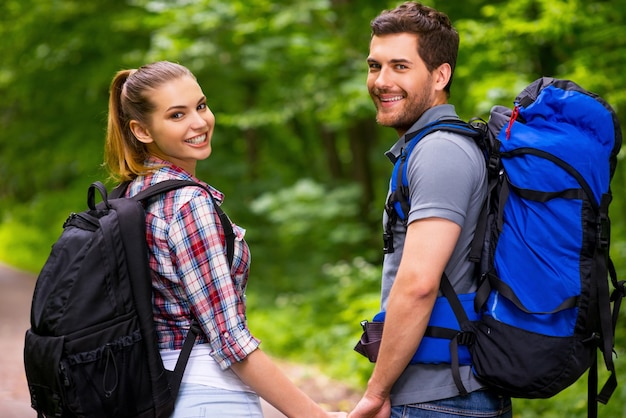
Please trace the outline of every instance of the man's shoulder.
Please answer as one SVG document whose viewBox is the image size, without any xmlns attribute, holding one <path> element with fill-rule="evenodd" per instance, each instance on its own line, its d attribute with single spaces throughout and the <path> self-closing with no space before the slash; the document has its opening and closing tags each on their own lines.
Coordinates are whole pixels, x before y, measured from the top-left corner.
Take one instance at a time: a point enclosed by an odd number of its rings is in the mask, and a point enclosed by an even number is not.
<svg viewBox="0 0 626 418">
<path fill-rule="evenodd" d="M 441 120 L 456 120 L 461 121 L 455 110 L 454 105 L 445 103 L 447 104 L 441 104 L 427 109 L 411 127 L 407 132 L 407 135 L 418 130 L 422 129 L 428 125 Z"/>
<path fill-rule="evenodd" d="M 417 149 L 423 150 L 427 150 L 435 152 L 443 152 L 447 151 L 452 152 L 458 152 L 455 150 L 460 150 L 473 156 L 480 155 L 480 149 L 473 138 L 459 132 L 442 129 L 433 132 L 425 136 L 416 146 Z"/>
</svg>

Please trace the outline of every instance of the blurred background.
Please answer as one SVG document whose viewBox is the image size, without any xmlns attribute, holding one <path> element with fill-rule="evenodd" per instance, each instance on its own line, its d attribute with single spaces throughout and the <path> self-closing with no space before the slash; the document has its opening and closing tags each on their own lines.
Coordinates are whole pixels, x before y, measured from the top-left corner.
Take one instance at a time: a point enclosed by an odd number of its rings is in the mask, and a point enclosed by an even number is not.
<svg viewBox="0 0 626 418">
<path fill-rule="evenodd" d="M 351 350 L 362 331 L 358 323 L 378 311 L 381 252 L 381 215 L 391 166 L 383 154 L 396 140 L 395 130 L 378 127 L 365 84 L 371 20 L 383 9 L 395 7 L 400 1 L 364 0 L 5 0 L 0 5 L 0 261 L 35 274 L 41 269 L 68 213 L 85 209 L 87 188 L 93 180 L 107 180 L 102 165 L 109 82 L 117 71 L 158 60 L 176 61 L 190 68 L 197 77 L 217 118 L 212 157 L 198 165 L 197 176 L 227 194 L 223 207 L 234 222 L 245 228 L 254 259 L 248 294 L 250 327 L 268 352 L 279 358 L 319 366 L 325 373 L 359 390 L 364 387 L 372 365 Z M 607 100 L 626 125 L 626 0 L 494 0 L 437 1 L 423 1 L 447 13 L 460 33 L 461 47 L 450 100 L 463 118 L 487 117 L 493 104 L 512 106 L 517 93 L 541 75 L 570 79 Z M 582 417 L 586 415 L 586 378 L 551 400 L 515 401 L 516 417 Z M 626 226 L 625 201 L 626 165 L 622 160 L 612 182 L 612 256 L 619 273 L 626 274 Z M 626 385 L 621 384 L 609 405 L 600 407 L 601 417 L 626 416 Z M 618 372 L 626 379 L 624 316 L 623 312 L 616 348 Z"/>
</svg>

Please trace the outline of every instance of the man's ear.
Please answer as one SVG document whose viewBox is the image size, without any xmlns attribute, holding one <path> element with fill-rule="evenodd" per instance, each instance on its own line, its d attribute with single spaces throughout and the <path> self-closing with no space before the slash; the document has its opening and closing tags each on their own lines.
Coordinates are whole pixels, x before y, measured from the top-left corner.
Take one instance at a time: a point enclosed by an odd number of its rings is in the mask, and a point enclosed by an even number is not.
<svg viewBox="0 0 626 418">
<path fill-rule="evenodd" d="M 148 144 L 153 142 L 153 139 L 150 134 L 146 127 L 140 122 L 135 120 L 131 120 L 129 125 L 130 129 L 133 134 L 140 142 Z"/>
<path fill-rule="evenodd" d="M 451 77 L 452 72 L 451 67 L 449 63 L 442 63 L 435 71 L 435 77 L 437 88 L 437 90 L 443 90 L 448 83 Z"/>
</svg>

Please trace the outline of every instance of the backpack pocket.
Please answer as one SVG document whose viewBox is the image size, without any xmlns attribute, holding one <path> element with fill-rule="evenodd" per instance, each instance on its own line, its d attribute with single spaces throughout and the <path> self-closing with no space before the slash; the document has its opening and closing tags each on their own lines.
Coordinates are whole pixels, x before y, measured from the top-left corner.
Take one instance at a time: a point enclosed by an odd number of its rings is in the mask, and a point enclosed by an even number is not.
<svg viewBox="0 0 626 418">
<path fill-rule="evenodd" d="M 556 337 L 544 335 L 508 325 L 485 315 L 482 320 L 474 324 L 476 343 L 471 345 L 473 368 L 475 375 L 489 385 L 493 390 L 512 397 L 531 398 L 547 398 L 556 394 L 576 381 L 589 367 L 596 349 L 595 345 L 575 337 Z"/>
<path fill-rule="evenodd" d="M 141 385 L 151 385 L 146 359 L 146 351 L 137 322 L 137 318 L 133 316 L 120 322 L 108 326 L 96 332 L 90 333 L 84 336 L 71 340 L 71 334 L 66 341 L 66 356 L 61 360 L 60 371 L 64 384 L 66 405 L 75 415 L 94 417 L 131 417 L 139 415 L 139 411 L 149 409 L 152 403 L 152 399 L 142 399 L 141 394 L 150 394 L 152 390 L 147 390 Z"/>
<path fill-rule="evenodd" d="M 62 410 L 61 383 L 59 380 L 59 364 L 63 351 L 64 337 L 41 336 L 36 334 L 30 329 L 25 334 L 24 363 L 28 383 L 32 407 L 43 412 L 49 416 L 56 416 Z"/>
</svg>

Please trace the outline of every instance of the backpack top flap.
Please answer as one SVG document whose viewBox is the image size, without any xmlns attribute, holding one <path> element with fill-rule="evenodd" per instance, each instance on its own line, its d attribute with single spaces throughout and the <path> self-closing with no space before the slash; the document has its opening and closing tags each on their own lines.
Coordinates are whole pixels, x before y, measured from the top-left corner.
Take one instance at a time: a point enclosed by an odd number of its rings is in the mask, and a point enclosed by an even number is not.
<svg viewBox="0 0 626 418">
<path fill-rule="evenodd" d="M 616 157 L 622 142 L 621 132 L 615 113 L 607 103 L 598 96 L 583 89 L 572 81 L 541 78 L 529 85 L 515 100 L 516 108 L 506 129 L 502 129 L 498 134 L 502 153 L 513 153 L 525 148 L 533 148 L 537 151 L 544 151 L 563 161 L 579 174 L 583 184 L 572 183 L 568 185 L 573 188 L 589 186 L 587 192 L 595 198 L 595 203 L 599 205 L 603 194 L 609 190 L 609 185 L 616 163 Z M 524 177 L 518 183 L 533 187 L 533 181 L 538 182 L 537 187 L 551 187 L 546 182 L 547 178 L 554 177 L 554 172 L 545 173 L 529 172 L 521 168 L 508 171 Z M 567 180 L 563 177 L 554 181 L 561 187 Z M 516 184 L 516 179 L 511 178 L 511 183 Z"/>
<path fill-rule="evenodd" d="M 66 335 L 130 312 L 134 311 L 134 302 L 131 298 L 122 238 L 126 232 L 120 225 L 120 219 L 132 220 L 142 226 L 143 210 L 140 204 L 129 200 L 127 207 L 122 212 L 99 205 L 97 209 L 70 215 L 64 226 L 64 231 L 52 249 L 51 254 L 39 275 L 33 297 L 31 311 L 31 326 L 40 335 Z"/>
<path fill-rule="evenodd" d="M 534 101 L 543 89 L 549 86 L 566 91 L 576 92 L 585 95 L 598 102 L 601 106 L 605 108 L 604 112 L 596 106 L 594 106 L 598 112 L 602 113 L 607 112 L 611 115 L 612 123 L 608 121 L 606 128 L 608 137 L 607 141 L 613 138 L 614 142 L 614 147 L 611 153 L 611 179 L 617 163 L 617 156 L 620 150 L 622 143 L 622 134 L 619 120 L 615 111 L 603 98 L 598 95 L 583 88 L 579 85 L 572 81 L 547 77 L 544 77 L 537 80 L 524 89 L 516 99 L 516 103 L 522 104 L 528 101 Z M 609 133 L 612 126 L 613 134 Z"/>
</svg>

